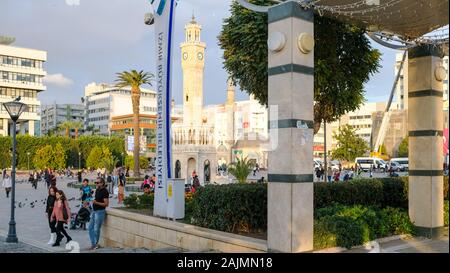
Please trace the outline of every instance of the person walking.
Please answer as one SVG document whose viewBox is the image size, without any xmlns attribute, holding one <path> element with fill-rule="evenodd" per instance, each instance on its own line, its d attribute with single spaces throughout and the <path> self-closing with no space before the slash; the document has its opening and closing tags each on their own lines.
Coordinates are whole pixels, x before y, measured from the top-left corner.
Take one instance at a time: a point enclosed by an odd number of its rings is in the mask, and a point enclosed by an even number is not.
<svg viewBox="0 0 450 273">
<path fill-rule="evenodd" d="M 327 176 L 328 180 L 326 181 L 331 182 L 332 177 L 333 175 L 333 171 L 331 167 L 329 166 L 328 165 L 327 172 Z"/>
<path fill-rule="evenodd" d="M 50 238 L 47 244 L 49 245 L 53 245 L 56 241 L 56 221 L 52 221 L 51 216 L 53 212 L 54 206 L 54 204 L 56 200 L 56 193 L 57 189 L 54 187 L 50 187 L 48 190 L 48 196 L 46 202 L 46 208 L 45 212 L 46 214 L 50 229 Z"/>
<path fill-rule="evenodd" d="M 30 172 L 29 181 L 34 189 L 36 190 L 37 188 L 37 182 L 34 177 L 34 175 L 35 174 L 31 173 Z"/>
<path fill-rule="evenodd" d="M 47 188 L 49 188 L 51 184 L 51 178 L 49 169 L 46 169 L 44 173 L 44 179 L 47 185 Z"/>
<path fill-rule="evenodd" d="M 89 223 L 89 234 L 91 245 L 90 250 L 99 248 L 98 242 L 100 237 L 101 226 L 104 220 L 105 216 L 105 210 L 109 205 L 109 193 L 106 188 L 106 184 L 103 178 L 99 177 L 96 182 L 96 186 L 95 197 L 93 201 L 93 211 L 91 215 L 91 219 Z"/>
<path fill-rule="evenodd" d="M 53 212 L 51 218 L 52 221 L 56 221 L 56 240 L 52 247 L 59 246 L 61 241 L 65 235 L 68 244 L 72 239 L 67 233 L 64 228 L 64 224 L 69 224 L 71 212 L 70 209 L 69 204 L 65 195 L 61 189 L 56 192 L 56 200 L 54 205 Z"/>
<path fill-rule="evenodd" d="M 122 204 L 124 197 L 124 184 L 122 180 L 119 180 L 118 191 L 118 204 Z"/>
<path fill-rule="evenodd" d="M 6 169 L 3 174 L 2 185 L 3 188 L 5 188 L 6 196 L 8 198 L 9 198 L 9 194 L 11 190 L 12 186 L 11 178 L 10 177 L 6 171 Z"/>
</svg>

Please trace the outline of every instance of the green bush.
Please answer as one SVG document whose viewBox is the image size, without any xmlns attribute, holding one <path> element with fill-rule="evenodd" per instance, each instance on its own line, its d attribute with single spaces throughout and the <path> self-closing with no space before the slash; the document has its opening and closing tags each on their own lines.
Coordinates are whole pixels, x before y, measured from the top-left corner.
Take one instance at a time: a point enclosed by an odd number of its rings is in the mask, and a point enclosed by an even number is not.
<svg viewBox="0 0 450 273">
<path fill-rule="evenodd" d="M 315 208 L 321 208 L 329 206 L 335 203 L 346 205 L 355 205 L 376 206 L 381 208 L 386 207 L 395 207 L 407 209 L 408 207 L 408 177 L 402 177 L 400 178 L 386 178 L 364 179 L 351 180 L 347 182 L 319 183 L 314 183 L 314 196 Z M 444 178 L 444 199 L 448 201 L 448 195 L 449 181 L 448 176 Z"/>
<path fill-rule="evenodd" d="M 146 195 L 147 194 L 143 194 L 138 196 L 138 208 L 141 209 L 153 209 L 154 203 L 154 194 Z"/>
<path fill-rule="evenodd" d="M 190 222 L 195 225 L 228 232 L 250 232 L 265 231 L 267 227 L 267 185 L 255 184 L 231 184 L 227 185 L 208 185 L 199 189 L 193 196 L 191 207 L 192 212 Z"/>
<path fill-rule="evenodd" d="M 154 203 L 154 194 L 147 195 L 143 194 L 139 195 L 135 194 L 132 194 L 127 197 L 125 197 L 123 202 L 126 208 L 135 209 L 153 209 Z"/>
<path fill-rule="evenodd" d="M 137 194 L 130 194 L 129 196 L 124 198 L 123 202 L 125 206 L 125 207 L 133 209 L 137 209 L 139 207 L 138 202 L 138 198 Z"/>
<path fill-rule="evenodd" d="M 401 234 L 414 234 L 414 228 L 409 218 L 407 211 L 397 208 L 386 207 L 382 209 L 375 207 L 368 207 L 359 205 L 351 206 L 345 206 L 338 204 L 328 207 L 316 210 L 315 214 L 314 233 L 314 248 L 318 249 L 338 246 L 348 248 L 362 244 L 378 238 Z"/>
</svg>

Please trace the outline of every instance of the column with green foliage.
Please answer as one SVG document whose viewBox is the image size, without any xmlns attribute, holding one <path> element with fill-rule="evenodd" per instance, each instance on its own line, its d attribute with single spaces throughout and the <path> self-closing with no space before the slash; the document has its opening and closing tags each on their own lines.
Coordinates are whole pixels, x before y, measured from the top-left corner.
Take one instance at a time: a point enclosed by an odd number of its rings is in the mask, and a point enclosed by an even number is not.
<svg viewBox="0 0 450 273">
<path fill-rule="evenodd" d="M 296 2 L 290 1 L 270 8 L 268 20 L 269 24 L 268 52 L 268 101 L 269 107 L 278 107 L 277 117 L 270 113 L 270 136 L 278 135 L 278 144 L 269 152 L 268 197 L 268 250 L 276 252 L 304 252 L 313 250 L 313 183 L 312 164 L 313 160 L 314 90 L 314 16 L 312 10 L 303 10 Z"/>
</svg>

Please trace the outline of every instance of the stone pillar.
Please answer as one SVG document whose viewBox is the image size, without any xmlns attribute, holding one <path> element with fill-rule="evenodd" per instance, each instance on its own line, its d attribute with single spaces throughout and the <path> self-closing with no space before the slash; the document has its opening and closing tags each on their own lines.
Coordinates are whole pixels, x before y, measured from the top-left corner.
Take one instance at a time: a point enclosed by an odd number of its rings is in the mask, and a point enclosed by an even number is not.
<svg viewBox="0 0 450 273">
<path fill-rule="evenodd" d="M 408 100 L 409 108 L 408 112 L 409 148 L 409 214 L 412 222 L 418 228 L 419 234 L 428 237 L 438 237 L 444 226 L 443 213 L 443 155 L 442 151 L 443 143 L 443 83 L 438 74 L 442 63 L 441 54 L 438 48 L 429 46 L 420 46 L 409 50 L 408 71 Z"/>
<path fill-rule="evenodd" d="M 313 250 L 313 121 L 314 67 L 313 39 L 314 35 L 313 10 L 303 10 L 297 2 L 288 1 L 273 7 L 269 11 L 269 35 L 268 44 L 269 48 L 268 63 L 268 101 L 269 107 L 278 107 L 277 117 L 270 111 L 269 123 L 271 143 L 277 135 L 278 144 L 269 151 L 268 160 L 268 250 L 274 252 L 304 252 Z"/>
<path fill-rule="evenodd" d="M 35 130 L 35 121 L 33 120 L 29 120 L 28 123 L 28 133 L 30 136 L 34 136 Z"/>
<path fill-rule="evenodd" d="M 9 134 L 9 129 L 8 131 L 9 126 L 8 119 L 2 119 L 0 122 L 4 123 L 3 124 L 3 136 L 8 136 Z"/>
</svg>

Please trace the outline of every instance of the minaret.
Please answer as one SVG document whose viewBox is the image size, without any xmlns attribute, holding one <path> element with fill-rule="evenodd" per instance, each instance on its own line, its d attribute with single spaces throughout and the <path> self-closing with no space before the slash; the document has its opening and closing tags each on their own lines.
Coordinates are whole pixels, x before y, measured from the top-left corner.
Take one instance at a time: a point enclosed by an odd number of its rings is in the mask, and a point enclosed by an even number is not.
<svg viewBox="0 0 450 273">
<path fill-rule="evenodd" d="M 234 83 L 230 77 L 227 82 L 227 105 L 234 105 L 235 93 L 235 87 Z"/>
<path fill-rule="evenodd" d="M 202 122 L 203 96 L 203 86 L 204 64 L 204 54 L 206 46 L 200 39 L 201 27 L 196 21 L 194 16 L 192 16 L 192 20 L 185 26 L 185 42 L 181 43 L 182 68 L 183 72 L 183 122 L 185 126 L 196 127 L 201 126 Z"/>
<path fill-rule="evenodd" d="M 234 144 L 234 116 L 235 110 L 234 112 L 235 94 L 235 86 L 233 81 L 232 81 L 230 77 L 227 82 L 227 101 L 225 105 L 227 116 L 227 138 L 225 142 L 227 149 L 228 147 L 231 153 L 231 148 Z"/>
</svg>

